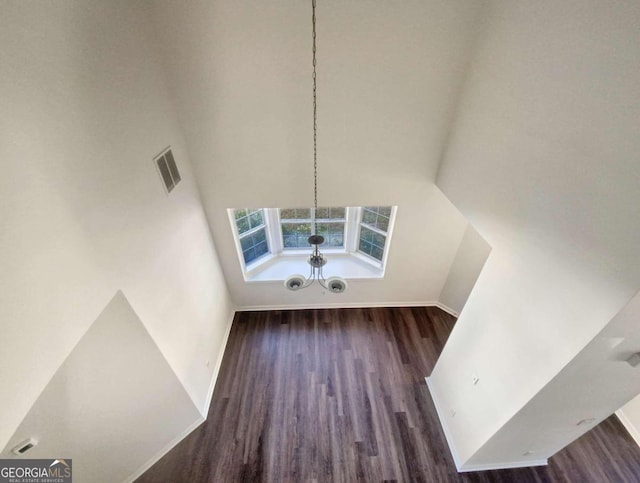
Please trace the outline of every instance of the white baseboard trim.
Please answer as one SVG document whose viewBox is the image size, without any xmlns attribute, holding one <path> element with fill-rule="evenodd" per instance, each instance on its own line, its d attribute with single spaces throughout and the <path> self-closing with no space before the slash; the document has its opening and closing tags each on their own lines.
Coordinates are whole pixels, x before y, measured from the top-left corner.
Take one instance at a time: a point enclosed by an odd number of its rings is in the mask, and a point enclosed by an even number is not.
<svg viewBox="0 0 640 483">
<path fill-rule="evenodd" d="M 213 372 L 204 406 L 201 413 L 204 419 L 207 418 L 215 387 L 226 348 L 236 311 L 233 309 L 227 322 L 227 325 L 221 346 L 221 350 L 218 355 Z"/>
<path fill-rule="evenodd" d="M 521 461 L 501 463 L 495 463 L 476 465 L 464 465 L 457 469 L 459 473 L 483 471 L 496 470 L 511 469 L 540 466 L 547 466 L 549 462 L 545 459 L 543 460 Z"/>
<path fill-rule="evenodd" d="M 158 452 L 140 467 L 130 476 L 124 480 L 124 483 L 132 483 L 141 476 L 158 461 L 193 431 L 201 425 L 206 420 L 200 416 L 194 423 L 190 425 L 180 434 Z"/>
<path fill-rule="evenodd" d="M 640 433 L 638 430 L 626 415 L 621 408 L 615 412 L 615 413 L 618 418 L 628 432 L 634 440 L 640 447 Z"/>
<path fill-rule="evenodd" d="M 494 470 L 519 468 L 537 466 L 544 466 L 548 464 L 547 459 L 541 460 L 518 461 L 512 462 L 471 465 L 461 464 L 451 433 L 444 418 L 444 413 L 433 385 L 430 377 L 424 377 L 433 401 L 448 445 L 458 473 Z"/>
<path fill-rule="evenodd" d="M 457 451 L 451 434 L 444 418 L 444 410 L 441 406 L 430 377 L 425 377 L 425 381 L 428 387 L 437 413 L 451 454 L 458 472 L 460 472 L 461 465 L 459 460 Z"/>
<path fill-rule="evenodd" d="M 455 317 L 459 317 L 459 313 L 437 301 L 412 301 L 410 302 L 362 302 L 342 303 L 338 302 L 332 303 L 308 304 L 304 305 L 266 305 L 238 307 L 236 311 L 255 311 L 278 310 L 292 310 L 315 309 L 355 308 L 399 307 L 437 307 Z"/>
</svg>

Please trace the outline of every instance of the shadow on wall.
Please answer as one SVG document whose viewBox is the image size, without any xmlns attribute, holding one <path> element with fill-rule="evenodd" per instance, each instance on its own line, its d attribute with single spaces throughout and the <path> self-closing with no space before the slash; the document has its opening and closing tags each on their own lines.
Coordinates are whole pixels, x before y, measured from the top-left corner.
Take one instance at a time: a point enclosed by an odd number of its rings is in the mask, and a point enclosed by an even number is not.
<svg viewBox="0 0 640 483">
<path fill-rule="evenodd" d="M 468 224 L 460 244 L 439 298 L 439 302 L 459 315 L 463 308 L 490 254 L 492 248 L 470 223 Z"/>
<path fill-rule="evenodd" d="M 4 458 L 17 458 L 10 450 L 26 438 L 35 438 L 40 443 L 20 458 L 60 458 L 73 459 L 74 481 L 109 482 L 125 481 L 142 472 L 149 464 L 203 421 L 202 417 L 122 292 L 118 291 L 54 375 L 14 434 L 0 456 Z"/>
</svg>

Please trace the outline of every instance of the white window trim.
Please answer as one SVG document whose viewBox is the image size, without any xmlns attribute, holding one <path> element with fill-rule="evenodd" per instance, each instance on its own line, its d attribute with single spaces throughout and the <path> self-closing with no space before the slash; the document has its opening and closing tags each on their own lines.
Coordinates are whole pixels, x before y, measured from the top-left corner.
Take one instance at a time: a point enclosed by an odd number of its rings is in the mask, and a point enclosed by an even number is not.
<svg viewBox="0 0 640 483">
<path fill-rule="evenodd" d="M 280 217 L 278 208 L 263 208 L 265 231 L 270 253 L 259 258 L 248 264 L 245 263 L 234 214 L 234 209 L 227 210 L 239 262 L 245 281 L 252 282 L 262 269 L 280 260 L 284 262 L 306 258 L 310 254 L 310 249 L 284 249 Z M 362 211 L 362 207 L 345 207 L 345 242 L 343 248 L 325 248 L 321 251 L 327 255 L 350 256 L 372 267 L 371 276 L 363 278 L 383 278 L 385 270 L 395 224 L 397 206 L 392 206 L 382 261 L 376 259 L 358 251 Z M 347 273 L 344 278 L 349 278 Z"/>
<path fill-rule="evenodd" d="M 269 253 L 258 258 L 247 264 L 245 261 L 241 243 L 241 236 L 238 230 L 234 213 L 235 209 L 228 209 L 227 211 L 232 230 L 234 242 L 236 248 L 238 259 L 241 265 L 241 269 L 244 275 L 245 273 L 245 278 L 268 261 L 275 258 L 273 251 L 273 242 L 270 231 L 270 227 L 267 218 L 266 209 L 263 209 L 263 220 L 267 242 L 269 249 Z M 260 229 L 262 229 L 262 225 L 250 230 L 242 234 L 244 236 Z"/>
<path fill-rule="evenodd" d="M 388 228 L 386 232 L 370 225 L 366 227 L 370 230 L 376 232 L 385 236 L 385 243 L 382 260 L 379 260 L 367 254 L 360 251 L 358 245 L 359 245 L 360 233 L 362 225 L 362 207 L 358 207 L 358 211 L 356 223 L 357 229 L 357 234 L 354 239 L 353 253 L 361 259 L 381 268 L 386 267 L 390 244 L 395 222 L 395 217 L 397 209 L 397 206 L 392 206 L 390 215 Z"/>
</svg>

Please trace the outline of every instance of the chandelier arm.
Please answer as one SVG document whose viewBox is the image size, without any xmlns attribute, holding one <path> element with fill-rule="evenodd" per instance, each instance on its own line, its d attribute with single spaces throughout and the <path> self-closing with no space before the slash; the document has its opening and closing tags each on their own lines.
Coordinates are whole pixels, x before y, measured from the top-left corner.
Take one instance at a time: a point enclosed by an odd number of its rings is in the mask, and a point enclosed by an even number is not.
<svg viewBox="0 0 640 483">
<path fill-rule="evenodd" d="M 315 279 L 315 271 L 314 267 L 310 265 L 310 271 L 309 276 L 307 280 L 309 281 L 309 284 L 313 283 L 313 282 Z"/>
<path fill-rule="evenodd" d="M 318 269 L 318 281 L 321 286 L 326 289 L 328 289 L 328 285 L 327 287 L 326 282 L 323 272 L 323 266 L 320 266 Z"/>
</svg>

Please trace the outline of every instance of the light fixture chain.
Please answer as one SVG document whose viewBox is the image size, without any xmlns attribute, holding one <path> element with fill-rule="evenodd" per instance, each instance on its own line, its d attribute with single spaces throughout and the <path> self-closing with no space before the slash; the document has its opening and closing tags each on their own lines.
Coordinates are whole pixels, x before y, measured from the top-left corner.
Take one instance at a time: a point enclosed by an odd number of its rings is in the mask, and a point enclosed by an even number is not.
<svg viewBox="0 0 640 483">
<path fill-rule="evenodd" d="M 317 180 L 317 93 L 316 58 L 316 0 L 312 0 L 312 36 L 313 46 L 312 50 L 313 56 L 313 141 L 314 185 L 313 228 L 313 233 L 308 239 L 308 243 L 314 247 L 312 252 L 307 261 L 310 266 L 310 272 L 309 276 L 306 280 L 300 275 L 292 275 L 285 280 L 285 287 L 290 290 L 295 291 L 306 288 L 316 281 L 325 289 L 333 293 L 340 293 L 347 289 L 347 285 L 346 281 L 339 277 L 331 277 L 325 280 L 323 272 L 323 267 L 327 262 L 318 247 L 323 243 L 324 237 L 318 235 L 317 228 L 318 193 Z"/>
<path fill-rule="evenodd" d="M 317 172 L 317 93 L 316 70 L 316 0 L 312 0 L 312 35 L 313 45 L 312 49 L 313 57 L 313 150 L 314 172 L 314 233 L 317 234 L 317 221 L 316 214 L 318 206 Z"/>
</svg>

